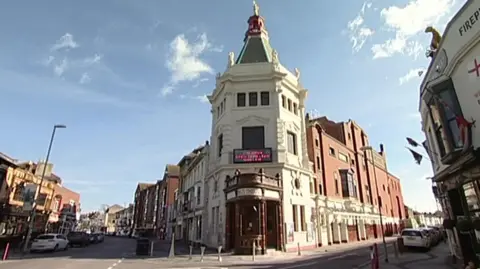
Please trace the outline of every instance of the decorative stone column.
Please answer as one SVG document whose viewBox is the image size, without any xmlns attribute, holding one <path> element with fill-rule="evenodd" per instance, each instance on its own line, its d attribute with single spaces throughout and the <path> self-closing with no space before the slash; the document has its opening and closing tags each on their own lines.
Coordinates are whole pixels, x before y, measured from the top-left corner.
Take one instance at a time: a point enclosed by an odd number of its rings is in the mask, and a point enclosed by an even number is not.
<svg viewBox="0 0 480 269">
<path fill-rule="evenodd" d="M 341 243 L 341 221 L 340 217 L 336 216 L 334 222 L 333 221 L 332 235 L 333 243 L 337 244 Z"/>
<path fill-rule="evenodd" d="M 262 236 L 262 244 L 261 249 L 262 247 L 262 253 L 265 254 L 266 252 L 266 213 L 265 215 L 266 209 L 266 204 L 265 200 L 261 200 L 259 203 L 260 209 L 260 232 Z"/>
<path fill-rule="evenodd" d="M 331 215 L 326 214 L 325 217 L 327 236 L 327 244 L 329 245 L 333 244 L 333 220 Z"/>
<path fill-rule="evenodd" d="M 344 219 L 339 223 L 340 225 L 340 234 L 341 242 L 343 243 L 347 243 L 349 242 L 348 231 L 348 219 Z"/>
</svg>

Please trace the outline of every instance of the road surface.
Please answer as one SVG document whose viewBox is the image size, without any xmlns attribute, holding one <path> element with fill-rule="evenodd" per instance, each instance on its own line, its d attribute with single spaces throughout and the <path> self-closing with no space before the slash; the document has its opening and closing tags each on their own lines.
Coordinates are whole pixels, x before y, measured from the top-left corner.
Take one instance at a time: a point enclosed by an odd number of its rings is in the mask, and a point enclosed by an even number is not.
<svg viewBox="0 0 480 269">
<path fill-rule="evenodd" d="M 226 269 L 230 268 L 247 269 L 267 269 L 271 268 L 288 269 L 329 268 L 337 269 L 350 268 L 355 268 L 369 261 L 369 248 L 364 246 L 354 249 L 332 252 L 319 252 L 308 256 L 270 257 L 257 257 L 257 261 L 251 261 L 251 257 L 225 256 L 220 263 L 215 255 L 207 255 L 204 261 L 200 263 L 200 256 L 195 254 L 191 261 L 186 256 L 178 256 L 172 259 L 162 257 L 168 256 L 165 249 L 162 254 L 155 257 L 148 257 L 142 258 L 134 255 L 135 245 L 135 240 L 127 238 L 113 237 L 106 237 L 105 242 L 82 248 L 72 248 L 63 252 L 36 254 L 29 254 L 22 258 L 14 257 L 5 262 L 0 262 L 0 269 L 100 269 L 159 269 L 176 268 L 199 269 Z M 389 253 L 393 252 L 391 247 Z M 380 247 L 380 252 L 384 249 Z"/>
<path fill-rule="evenodd" d="M 104 243 L 94 244 L 84 248 L 77 247 L 68 249 L 67 251 L 61 251 L 53 253 L 41 253 L 27 254 L 22 258 L 14 254 L 6 261 L 0 261 L 0 269 L 109 269 L 113 269 L 120 265 L 125 258 L 132 256 L 135 246 L 135 240 L 127 238 L 117 237 L 105 237 Z"/>
</svg>

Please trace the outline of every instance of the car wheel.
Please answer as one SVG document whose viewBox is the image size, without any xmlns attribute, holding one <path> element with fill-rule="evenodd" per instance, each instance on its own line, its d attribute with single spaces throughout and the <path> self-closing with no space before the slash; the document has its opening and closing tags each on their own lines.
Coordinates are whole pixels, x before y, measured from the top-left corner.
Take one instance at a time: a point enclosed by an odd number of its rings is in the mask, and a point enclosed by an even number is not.
<svg viewBox="0 0 480 269">
<path fill-rule="evenodd" d="M 69 244 L 66 244 L 65 248 L 62 250 L 67 251 L 69 247 Z"/>
<path fill-rule="evenodd" d="M 52 251 L 55 252 L 58 250 L 58 244 L 56 244 Z"/>
</svg>

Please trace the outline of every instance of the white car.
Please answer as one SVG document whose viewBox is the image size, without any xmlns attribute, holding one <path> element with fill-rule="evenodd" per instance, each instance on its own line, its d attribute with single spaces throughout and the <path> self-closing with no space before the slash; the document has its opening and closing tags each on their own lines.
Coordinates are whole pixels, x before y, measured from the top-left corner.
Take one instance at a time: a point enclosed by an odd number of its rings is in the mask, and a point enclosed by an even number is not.
<svg viewBox="0 0 480 269">
<path fill-rule="evenodd" d="M 65 236 L 61 234 L 44 234 L 37 236 L 33 241 L 30 250 L 32 252 L 48 251 L 67 250 L 68 248 L 68 244 L 69 242 Z"/>
<path fill-rule="evenodd" d="M 432 244 L 430 237 L 426 234 L 426 232 L 419 229 L 404 229 L 401 234 L 402 240 L 403 238 L 403 243 L 405 247 L 415 247 L 427 249 L 427 250 L 431 248 L 431 244 Z"/>
</svg>

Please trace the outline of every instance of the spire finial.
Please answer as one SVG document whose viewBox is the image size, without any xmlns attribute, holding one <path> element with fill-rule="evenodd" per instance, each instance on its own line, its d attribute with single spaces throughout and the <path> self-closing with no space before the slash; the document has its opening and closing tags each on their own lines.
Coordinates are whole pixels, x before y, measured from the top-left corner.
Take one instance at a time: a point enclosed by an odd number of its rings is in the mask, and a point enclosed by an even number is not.
<svg viewBox="0 0 480 269">
<path fill-rule="evenodd" d="M 253 8 L 254 14 L 255 16 L 259 16 L 259 7 L 255 0 L 253 0 Z"/>
</svg>

